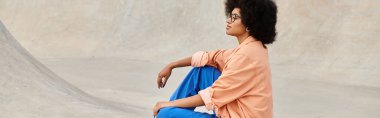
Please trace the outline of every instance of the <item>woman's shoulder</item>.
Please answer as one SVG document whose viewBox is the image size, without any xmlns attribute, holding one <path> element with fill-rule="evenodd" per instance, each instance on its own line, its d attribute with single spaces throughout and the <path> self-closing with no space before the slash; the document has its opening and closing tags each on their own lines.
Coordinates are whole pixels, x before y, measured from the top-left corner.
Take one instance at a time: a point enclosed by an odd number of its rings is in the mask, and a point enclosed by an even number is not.
<svg viewBox="0 0 380 118">
<path fill-rule="evenodd" d="M 263 46 L 261 42 L 256 41 L 254 42 L 253 42 L 241 47 L 240 48 L 236 53 L 236 55 L 244 55 L 249 58 L 257 60 L 258 59 L 262 59 L 266 60 L 268 56 L 268 50 Z"/>
</svg>

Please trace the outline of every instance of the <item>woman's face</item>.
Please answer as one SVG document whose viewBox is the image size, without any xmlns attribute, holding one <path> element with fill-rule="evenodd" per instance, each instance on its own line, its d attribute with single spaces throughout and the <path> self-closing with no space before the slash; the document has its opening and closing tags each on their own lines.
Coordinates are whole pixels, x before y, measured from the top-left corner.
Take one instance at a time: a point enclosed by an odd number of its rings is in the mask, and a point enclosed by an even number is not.
<svg viewBox="0 0 380 118">
<path fill-rule="evenodd" d="M 227 15 L 226 24 L 227 22 L 226 30 L 226 34 L 233 36 L 239 36 L 247 32 L 245 29 L 246 29 L 241 20 L 240 9 L 241 8 L 234 8 L 232 12 L 228 17 Z"/>
</svg>

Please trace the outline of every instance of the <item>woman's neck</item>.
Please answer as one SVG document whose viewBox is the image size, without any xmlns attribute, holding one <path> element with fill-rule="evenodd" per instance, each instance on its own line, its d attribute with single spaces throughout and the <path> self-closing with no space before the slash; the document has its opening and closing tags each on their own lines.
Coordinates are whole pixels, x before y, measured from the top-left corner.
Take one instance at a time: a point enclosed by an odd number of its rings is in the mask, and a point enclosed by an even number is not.
<svg viewBox="0 0 380 118">
<path fill-rule="evenodd" d="M 243 41 L 244 43 L 244 39 L 245 40 L 250 36 L 248 35 L 250 34 L 246 33 L 238 36 L 236 36 L 239 43 L 239 46 Z"/>
</svg>

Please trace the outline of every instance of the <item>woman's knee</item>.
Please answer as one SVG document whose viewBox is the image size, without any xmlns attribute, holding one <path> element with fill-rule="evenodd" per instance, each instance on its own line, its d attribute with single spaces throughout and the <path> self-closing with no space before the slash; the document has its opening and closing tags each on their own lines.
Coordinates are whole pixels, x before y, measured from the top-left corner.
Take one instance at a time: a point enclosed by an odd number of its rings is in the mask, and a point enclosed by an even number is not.
<svg viewBox="0 0 380 118">
<path fill-rule="evenodd" d="M 203 68 L 202 66 L 202 71 L 204 71 L 216 74 L 220 74 L 221 72 L 218 70 L 219 69 L 212 66 L 204 66 Z"/>
</svg>

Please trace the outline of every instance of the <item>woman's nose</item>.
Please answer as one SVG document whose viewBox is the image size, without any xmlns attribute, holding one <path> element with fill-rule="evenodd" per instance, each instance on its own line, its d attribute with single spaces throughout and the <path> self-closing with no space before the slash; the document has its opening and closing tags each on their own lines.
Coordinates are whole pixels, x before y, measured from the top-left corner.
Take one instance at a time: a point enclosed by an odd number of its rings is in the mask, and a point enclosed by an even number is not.
<svg viewBox="0 0 380 118">
<path fill-rule="evenodd" d="M 231 22 L 230 18 L 227 18 L 226 21 L 227 24 L 231 24 Z"/>
</svg>

